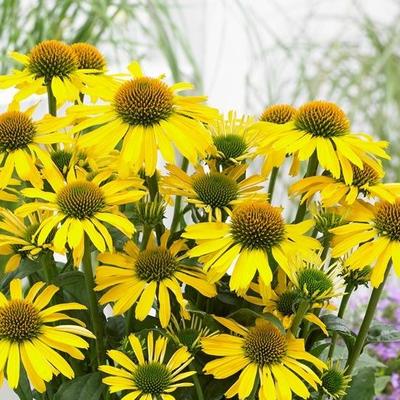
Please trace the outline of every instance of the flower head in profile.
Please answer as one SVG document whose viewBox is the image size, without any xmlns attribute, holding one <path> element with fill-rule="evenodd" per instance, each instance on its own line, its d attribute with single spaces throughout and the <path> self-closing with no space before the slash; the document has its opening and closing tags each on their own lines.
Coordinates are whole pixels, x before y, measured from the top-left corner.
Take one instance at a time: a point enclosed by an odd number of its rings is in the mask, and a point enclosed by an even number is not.
<svg viewBox="0 0 400 400">
<path fill-rule="evenodd" d="M 257 175 L 250 176 L 243 179 L 243 175 L 246 173 L 247 165 L 243 164 L 231 166 L 225 169 L 220 172 L 213 163 L 209 163 L 209 167 L 198 165 L 194 174 L 189 175 L 179 168 L 173 165 L 167 165 L 167 169 L 170 174 L 162 179 L 161 191 L 168 195 L 173 195 L 184 196 L 189 204 L 193 204 L 197 208 L 202 209 L 209 221 L 215 220 L 220 221 L 225 217 L 231 215 L 233 206 L 252 200 L 267 200 L 267 195 L 259 192 L 263 189 L 264 178 Z M 203 220 L 204 216 L 200 215 Z"/>
<path fill-rule="evenodd" d="M 389 143 L 382 141 L 374 141 L 368 134 L 351 132 L 350 122 L 343 110 L 333 103 L 326 101 L 309 101 L 299 108 L 291 121 L 284 124 L 277 124 L 262 121 L 255 124 L 252 129 L 259 130 L 265 134 L 265 139 L 260 146 L 260 152 L 284 152 L 288 154 L 293 154 L 300 161 L 306 161 L 315 153 L 320 165 L 331 173 L 334 178 L 339 178 L 343 176 L 346 182 L 351 183 L 353 178 L 352 163 L 361 169 L 365 163 L 378 170 L 380 164 L 374 157 L 390 158 L 384 150 Z"/>
<path fill-rule="evenodd" d="M 58 172 L 46 178 L 54 191 L 31 188 L 24 189 L 22 193 L 27 197 L 41 200 L 22 205 L 16 210 L 16 214 L 23 217 L 37 211 L 50 210 L 52 215 L 43 220 L 37 230 L 37 242 L 39 246 L 45 243 L 52 229 L 58 228 L 53 241 L 53 247 L 56 252 L 65 253 L 67 248 L 73 250 L 74 266 L 79 266 L 83 256 L 86 236 L 101 253 L 107 249 L 113 252 L 113 241 L 105 223 L 115 228 L 130 238 L 135 230 L 134 225 L 123 215 L 118 210 L 118 206 L 124 204 L 137 201 L 146 194 L 142 187 L 137 187 L 137 180 L 127 180 L 111 179 L 111 172 L 102 172 L 89 179 L 85 171 L 70 169 L 66 179 Z"/>
<path fill-rule="evenodd" d="M 141 251 L 131 240 L 127 242 L 122 253 L 113 254 L 107 253 L 100 254 L 98 258 L 102 265 L 97 268 L 96 280 L 97 284 L 96 290 L 106 290 L 104 294 L 100 299 L 100 304 L 114 303 L 113 310 L 115 314 L 123 313 L 136 304 L 135 317 L 139 320 L 144 320 L 149 314 L 156 298 L 159 308 L 159 317 L 162 328 L 168 327 L 171 315 L 171 294 L 181 307 L 181 312 L 184 317 L 189 317 L 186 307 L 186 302 L 183 296 L 182 284 L 189 285 L 208 298 L 216 295 L 215 286 L 206 280 L 206 276 L 200 268 L 186 263 L 186 248 L 184 240 L 176 240 L 169 247 L 168 242 L 169 234 L 168 230 L 162 237 L 161 246 L 155 245 L 154 240 L 150 240 L 146 249 Z"/>
<path fill-rule="evenodd" d="M 28 216 L 28 225 L 24 220 L 24 219 L 17 216 L 11 211 L 7 209 L 0 209 L 0 254 L 8 257 L 7 263 L 5 265 L 4 272 L 8 273 L 17 269 L 24 258 L 36 259 L 43 249 L 50 247 L 50 243 L 46 242 L 41 245 L 38 245 L 35 234 L 42 220 L 49 216 L 49 212 L 39 213 L 35 213 Z"/>
<path fill-rule="evenodd" d="M 219 317 L 214 318 L 233 333 L 233 334 L 222 333 L 209 338 L 202 338 L 202 348 L 205 353 L 218 358 L 207 363 L 204 368 L 205 374 L 211 374 L 217 379 L 225 379 L 240 372 L 239 377 L 224 395 L 229 399 L 237 395 L 239 400 L 247 399 L 257 382 L 259 382 L 258 396 L 259 400 L 268 400 L 272 398 L 291 399 L 293 393 L 303 399 L 310 398 L 310 393 L 306 383 L 316 390 L 321 381 L 309 366 L 304 363 L 305 361 L 311 364 L 321 371 L 326 370 L 326 364 L 306 351 L 304 345 L 304 340 L 294 338 L 290 332 L 284 333 L 266 320 L 258 319 L 254 326 L 247 328 L 232 320 Z"/>
<path fill-rule="evenodd" d="M 365 163 L 362 169 L 351 163 L 352 177 L 352 182 L 346 182 L 343 176 L 338 179 L 332 177 L 330 173 L 323 174 L 322 176 L 317 176 L 307 177 L 292 185 L 289 190 L 289 193 L 295 195 L 302 195 L 301 202 L 309 200 L 319 192 L 322 205 L 326 207 L 332 207 L 338 204 L 348 205 L 352 205 L 360 196 L 368 198 L 378 197 L 389 202 L 393 202 L 400 193 L 400 184 L 393 183 L 387 184 L 381 182 L 384 175 L 383 169 L 381 167 L 377 170 Z"/>
<path fill-rule="evenodd" d="M 80 101 L 80 93 L 84 91 L 86 86 L 92 86 L 98 84 L 104 84 L 100 73 L 104 71 L 105 62 L 100 53 L 97 54 L 92 46 L 85 44 L 76 44 L 71 46 L 57 40 L 46 40 L 39 43 L 32 48 L 28 54 L 22 54 L 15 52 L 11 52 L 10 56 L 15 60 L 23 65 L 23 69 L 14 71 L 11 75 L 6 75 L 0 76 L 0 88 L 16 87 L 18 90 L 14 97 L 14 101 L 20 101 L 25 99 L 33 94 L 44 94 L 46 91 L 46 86 L 50 87 L 59 105 L 63 104 L 67 101 Z M 93 62 L 94 56 L 98 62 Z"/>
<path fill-rule="evenodd" d="M 320 248 L 319 240 L 303 235 L 313 227 L 313 221 L 307 220 L 297 224 L 286 224 L 282 216 L 282 209 L 271 205 L 267 202 L 256 201 L 241 204 L 234 208 L 230 222 L 204 222 L 188 226 L 183 236 L 197 241 L 197 245 L 188 252 L 190 257 L 200 257 L 200 261 L 204 263 L 204 268 L 211 282 L 215 282 L 221 279 L 232 266 L 233 270 L 230 280 L 230 289 L 240 293 L 245 293 L 257 272 L 264 283 L 268 286 L 272 280 L 272 273 L 269 262 L 271 256 L 285 272 L 289 274 L 289 260 L 292 255 L 299 253 L 306 259 L 315 259 L 314 249 Z"/>
<path fill-rule="evenodd" d="M 121 174 L 126 173 L 128 165 L 136 174 L 143 166 L 147 176 L 151 176 L 155 172 L 159 150 L 167 162 L 174 163 L 174 147 L 193 164 L 197 163 L 198 157 L 205 158 L 207 149 L 212 145 L 211 135 L 203 124 L 211 121 L 218 116 L 217 111 L 203 104 L 206 98 L 202 96 L 181 96 L 176 93 L 193 88 L 192 84 L 180 82 L 170 86 L 163 81 L 162 77 L 156 78 L 145 76 L 138 63 L 134 62 L 128 67 L 132 78 L 111 87 L 101 88 L 99 93 L 106 103 L 101 105 L 78 105 L 68 108 L 68 116 L 64 119 L 65 127 L 75 120 L 80 121 L 71 129 L 71 133 L 78 132 L 90 127 L 94 129 L 78 138 L 78 146 L 83 149 L 89 147 L 102 154 L 109 152 L 122 140 L 122 146 L 119 164 Z M 54 121 L 49 119 L 49 128 L 54 127 Z"/>
<path fill-rule="evenodd" d="M 219 331 L 214 331 L 208 327 L 200 316 L 194 314 L 190 316 L 190 322 L 183 318 L 177 319 L 173 314 L 170 323 L 167 329 L 168 335 L 177 346 L 184 346 L 193 354 L 197 353 L 201 347 L 201 342 L 202 338 L 215 336 Z"/>
<path fill-rule="evenodd" d="M 342 296 L 344 293 L 344 282 L 340 274 L 340 261 L 336 261 L 327 267 L 325 262 L 319 263 L 301 260 L 298 256 L 297 258 L 292 260 L 292 266 L 289 278 L 301 297 L 310 303 L 327 302 L 332 298 Z"/>
<path fill-rule="evenodd" d="M 243 161 L 254 158 L 255 155 L 254 150 L 258 144 L 255 135 L 247 130 L 253 124 L 253 119 L 246 116 L 238 117 L 235 111 L 231 111 L 225 116 L 221 116 L 217 119 L 208 125 L 208 127 L 212 135 L 213 145 L 213 149 L 209 150 L 211 159 L 217 159 L 217 162 L 225 167 L 234 164 L 240 163 Z"/>
<path fill-rule="evenodd" d="M 265 140 L 268 140 L 268 132 L 261 131 L 259 137 L 259 143 L 262 144 L 258 151 L 264 158 L 264 162 L 262 168 L 262 175 L 267 176 L 271 173 L 272 169 L 279 167 L 283 164 L 288 154 L 287 150 L 285 148 L 278 150 L 271 148 L 266 152 L 263 144 Z M 268 123 L 281 125 L 286 124 L 293 120 L 296 114 L 296 108 L 289 104 L 272 104 L 274 105 L 267 106 L 259 118 L 260 121 Z M 292 167 L 290 171 L 290 175 L 297 175 L 299 167 L 298 158 L 294 155 Z"/>
<path fill-rule="evenodd" d="M 37 165 L 37 161 L 41 162 L 43 166 L 49 169 L 55 169 L 50 157 L 46 151 L 40 145 L 71 141 L 67 135 L 60 133 L 49 133 L 41 127 L 40 121 L 33 121 L 32 115 L 37 106 L 33 106 L 24 111 L 21 111 L 18 104 L 12 103 L 6 112 L 0 114 L 0 163 L 2 167 L 0 171 L 0 188 L 3 189 L 11 182 L 14 170 L 22 181 L 28 181 L 34 186 L 40 188 L 44 187 L 40 171 Z"/>
<path fill-rule="evenodd" d="M 166 357 L 168 339 L 164 337 L 158 337 L 155 341 L 151 330 L 147 336 L 147 355 L 143 350 L 142 345 L 138 337 L 132 334 L 128 338 L 134 355 L 134 359 L 132 359 L 122 352 L 117 350 L 109 350 L 108 355 L 114 361 L 117 366 L 103 365 L 99 367 L 100 371 L 108 375 L 103 379 L 103 383 L 109 386 L 110 393 L 123 392 L 123 396 L 121 400 L 176 400 L 172 393 L 182 387 L 191 387 L 193 384 L 184 380 L 197 372 L 191 371 L 183 372 L 193 359 L 191 355 L 184 346 L 176 350 L 167 360 Z"/>
<path fill-rule="evenodd" d="M 263 312 L 269 312 L 280 319 L 285 329 L 290 329 L 302 298 L 301 292 L 291 282 L 287 284 L 287 279 L 285 274 L 280 273 L 278 276 L 278 283 L 274 289 L 269 285 L 265 285 L 260 279 L 258 283 L 253 282 L 250 286 L 249 294 L 247 294 L 243 297 L 249 302 L 263 307 Z M 328 333 L 325 325 L 321 320 L 313 311 L 323 308 L 324 304 L 320 302 L 310 302 L 309 312 L 305 314 L 304 319 L 316 325 L 328 336 Z"/>
<path fill-rule="evenodd" d="M 367 266 L 372 266 L 371 282 L 374 287 L 379 287 L 384 279 L 387 269 L 389 263 L 392 262 L 396 273 L 400 276 L 400 199 L 398 196 L 394 202 L 389 202 L 383 200 L 373 205 L 365 202 L 357 202 L 352 209 L 350 215 L 347 216 L 348 223 L 344 225 L 330 230 L 334 235 L 333 242 L 332 257 L 339 257 L 348 253 L 354 250 L 345 261 L 345 265 L 353 269 L 361 269 Z"/>
<path fill-rule="evenodd" d="M 36 282 L 24 297 L 22 281 L 18 279 L 13 279 L 10 284 L 10 299 L 0 292 L 0 385 L 5 373 L 9 386 L 14 389 L 19 386 L 21 364 L 24 369 L 31 384 L 38 392 L 43 393 L 46 389 L 45 382 L 50 382 L 54 376 L 60 373 L 69 379 L 74 378 L 74 371 L 66 360 L 59 352 L 67 353 L 70 357 L 80 360 L 84 360 L 84 355 L 81 350 L 89 347 L 88 343 L 79 336 L 94 338 L 93 334 L 85 328 L 83 323 L 75 318 L 70 317 L 63 312 L 71 310 L 85 310 L 86 307 L 77 303 L 62 303 L 48 307 L 50 302 L 59 289 L 52 285 L 46 286 L 44 282 Z M 60 324 L 61 321 L 68 321 L 68 324 Z"/>
<path fill-rule="evenodd" d="M 335 363 L 331 361 L 327 363 L 328 367 L 321 376 L 321 392 L 328 396 L 329 399 L 338 400 L 346 396 L 351 380 L 351 376 L 346 375 L 346 369 L 342 368 L 339 362 Z"/>
</svg>

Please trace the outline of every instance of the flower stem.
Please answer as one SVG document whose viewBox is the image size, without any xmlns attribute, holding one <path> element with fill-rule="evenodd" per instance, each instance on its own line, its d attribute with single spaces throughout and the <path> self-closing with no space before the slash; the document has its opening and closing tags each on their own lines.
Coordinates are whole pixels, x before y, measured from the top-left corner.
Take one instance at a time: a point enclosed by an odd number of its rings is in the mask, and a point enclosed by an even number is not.
<svg viewBox="0 0 400 400">
<path fill-rule="evenodd" d="M 347 363 L 347 368 L 346 373 L 350 375 L 361 353 L 367 337 L 368 331 L 374 316 L 376 309 L 378 303 L 384 287 L 391 268 L 391 264 L 387 266 L 385 274 L 383 281 L 379 287 L 373 289 L 368 305 L 367 309 L 353 348 L 348 358 Z"/>
<path fill-rule="evenodd" d="M 56 99 L 51 88 L 51 82 L 50 82 L 46 84 L 47 88 L 48 102 L 48 106 L 49 114 L 56 117 L 57 113 Z"/>
<path fill-rule="evenodd" d="M 143 232 L 141 244 L 141 249 L 142 251 L 146 249 L 150 236 L 152 231 L 152 227 L 148 225 L 145 225 L 143 229 Z"/>
<path fill-rule="evenodd" d="M 275 185 L 277 178 L 279 170 L 279 167 L 273 167 L 273 168 L 270 175 L 269 182 L 268 191 L 269 199 L 270 204 L 272 201 L 274 190 Z"/>
<path fill-rule="evenodd" d="M 346 309 L 350 298 L 352 294 L 355 287 L 353 283 L 349 282 L 346 287 L 345 291 L 345 295 L 343 296 L 339 307 L 338 316 L 339 318 L 343 318 Z M 328 355 L 328 359 L 332 358 L 335 348 L 338 336 L 337 332 L 334 332 L 331 344 Z"/>
<path fill-rule="evenodd" d="M 204 400 L 204 396 L 202 388 L 199 380 L 197 374 L 196 368 L 191 364 L 190 363 L 189 369 L 192 371 L 196 371 L 196 374 L 193 374 L 192 377 L 197 397 L 197 400 Z"/>
<path fill-rule="evenodd" d="M 50 251 L 45 250 L 41 253 L 40 257 L 40 261 L 46 281 L 46 282 L 51 283 L 56 276 L 57 276 L 57 272 L 53 255 L 54 254 Z"/>
<path fill-rule="evenodd" d="M 296 336 L 300 325 L 305 315 L 309 309 L 309 305 L 308 301 L 304 300 L 302 300 L 299 304 L 297 311 L 293 320 L 291 330 L 295 337 Z"/>
<path fill-rule="evenodd" d="M 254 400 L 258 398 L 257 393 L 257 392 L 259 388 L 260 378 L 259 380 L 259 375 L 257 372 L 256 376 L 256 380 L 255 378 L 254 385 L 252 391 L 247 399 L 250 400 Z"/>
<path fill-rule="evenodd" d="M 96 294 L 94 290 L 95 284 L 93 274 L 91 258 L 90 241 L 86 234 L 85 236 L 84 253 L 82 261 L 88 298 L 89 300 L 89 309 L 92 325 L 93 330 L 96 337 L 95 344 L 96 342 L 96 348 L 97 364 L 95 370 L 97 370 L 97 366 L 105 363 L 104 333 L 103 321 L 98 308 L 98 303 Z"/>
<path fill-rule="evenodd" d="M 175 232 L 179 224 L 181 215 L 181 207 L 182 197 L 180 196 L 176 196 L 173 217 L 170 229 L 171 233 Z M 189 164 L 188 159 L 184 157 L 182 161 L 181 168 L 184 172 L 186 172 Z"/>
<path fill-rule="evenodd" d="M 318 160 L 317 151 L 316 152 L 315 150 L 309 161 L 306 173 L 305 172 L 304 178 L 317 175 L 316 174 L 318 169 Z M 298 223 L 302 221 L 303 221 L 306 212 L 307 206 L 306 202 L 305 200 L 302 204 L 300 199 L 300 202 L 296 215 L 294 222 L 294 223 Z"/>
</svg>

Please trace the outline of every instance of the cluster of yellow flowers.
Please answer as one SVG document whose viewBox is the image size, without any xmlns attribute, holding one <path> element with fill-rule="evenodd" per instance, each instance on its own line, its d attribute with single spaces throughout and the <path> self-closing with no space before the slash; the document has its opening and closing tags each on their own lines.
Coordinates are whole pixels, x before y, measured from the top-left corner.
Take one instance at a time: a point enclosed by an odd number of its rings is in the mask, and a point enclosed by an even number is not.
<svg viewBox="0 0 400 400">
<path fill-rule="evenodd" d="M 391 264 L 400 275 L 400 184 L 383 183 L 382 159 L 389 159 L 386 142 L 374 140 L 369 134 L 352 132 L 348 118 L 338 106 L 326 101 L 311 101 L 298 108 L 283 104 L 268 106 L 258 119 L 230 112 L 225 117 L 205 103 L 206 97 L 180 94 L 194 87 L 183 81 L 168 86 L 163 77 L 147 77 L 137 62 L 131 63 L 125 73 L 109 74 L 104 56 L 92 45 L 81 43 L 70 45 L 50 39 L 33 47 L 28 54 L 10 53 L 24 67 L 0 78 L 0 88 L 15 88 L 14 97 L 0 119 L 0 252 L 4 261 L 0 275 L 0 382 L 5 375 L 10 386 L 18 392 L 23 375 L 38 393 L 55 393 L 61 386 L 60 374 L 71 380 L 97 370 L 103 372 L 104 398 L 131 400 L 217 399 L 224 398 L 279 400 L 317 396 L 338 399 L 346 394 L 352 370 L 362 350 L 378 297 Z M 363 324 L 345 365 L 334 364 L 337 333 L 326 321 L 337 313 L 331 299 L 343 298 L 338 317 L 343 317 L 349 294 L 370 281 L 375 289 Z M 293 201 L 274 206 L 278 179 L 290 174 L 297 179 L 287 190 Z M 76 294 L 62 286 L 67 273 L 83 279 L 85 291 Z M 206 394 L 206 387 L 214 378 L 222 381 L 219 395 Z M 329 355 L 313 351 L 323 340 L 330 348 Z M 49 113 L 37 120 L 42 101 L 47 102 Z M 287 222 L 297 196 L 299 203 L 293 222 Z M 117 318 L 119 322 L 117 340 L 109 333 Z M 249 172 L 260 165 L 259 174 Z M 177 167 L 176 156 L 183 162 Z"/>
</svg>

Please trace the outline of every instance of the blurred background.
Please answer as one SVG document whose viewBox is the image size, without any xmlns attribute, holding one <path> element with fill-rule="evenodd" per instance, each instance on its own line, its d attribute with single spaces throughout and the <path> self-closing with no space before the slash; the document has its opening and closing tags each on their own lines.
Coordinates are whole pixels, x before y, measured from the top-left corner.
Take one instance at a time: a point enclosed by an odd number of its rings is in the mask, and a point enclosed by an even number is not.
<svg viewBox="0 0 400 400">
<path fill-rule="evenodd" d="M 209 95 L 209 103 L 224 111 L 235 109 L 240 112 L 259 115 L 264 107 L 272 103 L 281 102 L 297 105 L 312 99 L 325 99 L 339 103 L 350 116 L 355 131 L 364 131 L 391 142 L 390 152 L 393 158 L 386 166 L 387 180 L 397 180 L 400 176 L 400 18 L 400 0 L 392 0 L 211 0 L 89 0 L 83 1 L 61 0 L 0 0 L 0 50 L 1 72 L 6 73 L 13 67 L 6 55 L 9 50 L 26 52 L 39 41 L 51 38 L 72 42 L 86 41 L 95 45 L 107 56 L 111 71 L 122 70 L 130 60 L 140 59 L 150 74 L 166 73 L 171 81 L 186 80 L 196 83 L 198 92 Z M 385 399 L 400 400 L 399 366 L 397 361 L 399 346 L 374 350 L 382 364 L 377 366 L 376 392 L 386 392 Z M 393 305 L 399 302 L 388 292 L 388 301 L 377 317 L 400 325 Z M 10 400 L 15 398 L 3 388 L 0 392 L 0 398 Z M 398 292 L 397 281 L 393 292 Z"/>
</svg>

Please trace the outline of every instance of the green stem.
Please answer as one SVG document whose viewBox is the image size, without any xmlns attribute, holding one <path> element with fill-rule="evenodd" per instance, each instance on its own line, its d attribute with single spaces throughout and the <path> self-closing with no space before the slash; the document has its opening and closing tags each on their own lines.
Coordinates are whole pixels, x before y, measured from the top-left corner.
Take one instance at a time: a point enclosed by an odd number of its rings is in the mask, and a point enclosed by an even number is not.
<svg viewBox="0 0 400 400">
<path fill-rule="evenodd" d="M 318 158 L 317 153 L 315 150 L 309 161 L 306 173 L 305 172 L 304 178 L 317 175 L 316 174 L 318 169 Z M 307 205 L 305 200 L 302 204 L 300 199 L 300 202 L 296 215 L 294 222 L 294 223 L 298 223 L 302 221 L 303 221 L 306 211 Z"/>
<path fill-rule="evenodd" d="M 197 400 L 204 400 L 204 396 L 202 388 L 198 377 L 197 374 L 196 368 L 191 364 L 190 363 L 189 369 L 192 371 L 196 371 L 196 374 L 193 374 L 192 377 L 197 397 Z"/>
<path fill-rule="evenodd" d="M 48 102 L 48 106 L 49 114 L 56 117 L 57 113 L 56 99 L 51 88 L 51 82 L 50 82 L 46 84 L 47 88 Z"/>
<path fill-rule="evenodd" d="M 182 197 L 180 196 L 176 196 L 173 217 L 170 229 L 171 233 L 174 233 L 176 230 L 180 221 L 181 215 L 181 209 Z M 187 158 L 183 158 L 181 166 L 181 169 L 185 172 L 186 172 L 189 164 L 189 162 Z"/>
<path fill-rule="evenodd" d="M 105 363 L 104 333 L 103 321 L 100 313 L 99 312 L 97 297 L 94 289 L 95 285 L 91 259 L 90 241 L 86 234 L 85 236 L 84 253 L 82 261 L 89 303 L 89 309 L 93 330 L 96 337 L 95 343 L 96 343 L 97 366 L 93 369 L 96 370 L 98 366 Z"/>
<path fill-rule="evenodd" d="M 330 245 L 330 239 L 327 235 L 323 240 L 323 250 L 321 254 L 321 259 L 323 262 L 326 258 L 329 251 Z"/>
<path fill-rule="evenodd" d="M 339 309 L 338 314 L 338 318 L 343 318 L 346 309 L 350 298 L 352 294 L 355 287 L 353 283 L 349 282 L 346 287 L 345 292 L 345 294 L 342 298 Z M 337 332 L 334 332 L 331 344 L 328 355 L 328 359 L 332 358 L 335 348 L 338 336 Z"/>
<path fill-rule="evenodd" d="M 300 303 L 294 318 L 293 321 L 291 329 L 292 333 L 297 337 L 297 333 L 301 323 L 302 322 L 305 315 L 309 309 L 309 305 L 308 301 L 304 300 L 303 299 Z"/>
<path fill-rule="evenodd" d="M 150 236 L 152 231 L 152 227 L 148 225 L 145 225 L 143 229 L 143 232 L 141 244 L 141 249 L 142 251 L 146 249 Z"/>
<path fill-rule="evenodd" d="M 149 190 L 150 198 L 151 201 L 155 201 L 154 200 L 158 192 L 158 179 L 157 172 L 155 172 L 152 176 L 148 177 L 146 177 L 147 185 Z"/>
<path fill-rule="evenodd" d="M 368 305 L 364 318 L 362 323 L 355 343 L 351 353 L 349 355 L 347 362 L 347 368 L 346 373 L 350 375 L 361 353 L 367 337 L 369 328 L 373 319 L 377 305 L 379 301 L 381 295 L 391 268 L 391 264 L 387 266 L 385 274 L 383 281 L 379 287 L 373 289 Z"/>
<path fill-rule="evenodd" d="M 259 382 L 260 384 L 259 376 L 260 375 L 256 374 L 256 377 L 252 391 L 247 399 L 249 400 L 253 400 L 258 399 L 257 392 L 259 388 Z"/>
<path fill-rule="evenodd" d="M 46 281 L 46 282 L 51 283 L 53 280 L 57 275 L 57 270 L 52 252 L 50 251 L 45 250 L 41 255 L 40 257 L 40 261 Z"/>
<path fill-rule="evenodd" d="M 269 182 L 268 191 L 269 199 L 270 204 L 272 201 L 274 190 L 275 185 L 277 178 L 279 170 L 279 167 L 273 167 L 273 168 L 270 175 Z"/>
</svg>

